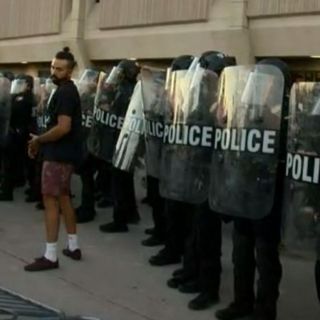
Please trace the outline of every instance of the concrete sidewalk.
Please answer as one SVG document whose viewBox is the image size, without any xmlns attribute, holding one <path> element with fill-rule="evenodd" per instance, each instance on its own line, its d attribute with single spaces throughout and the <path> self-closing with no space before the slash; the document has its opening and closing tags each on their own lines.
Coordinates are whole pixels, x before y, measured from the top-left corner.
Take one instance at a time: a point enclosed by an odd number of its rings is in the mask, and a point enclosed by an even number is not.
<svg viewBox="0 0 320 320">
<path fill-rule="evenodd" d="M 224 306 L 232 301 L 232 276 L 230 226 L 225 226 L 223 250 L 223 274 L 220 304 L 206 311 L 192 311 L 187 309 L 187 304 L 195 295 L 184 295 L 166 286 L 166 281 L 170 278 L 171 272 L 179 266 L 161 267 L 151 267 L 147 262 L 149 257 L 157 252 L 160 248 L 147 248 L 140 245 L 141 240 L 145 238 L 144 229 L 150 226 L 150 208 L 141 204 L 139 209 L 143 219 L 139 225 L 130 227 L 130 233 L 108 235 L 98 231 L 99 224 L 111 220 L 112 214 L 111 209 L 100 210 L 95 221 L 79 226 L 80 243 L 84 254 L 84 261 L 76 262 L 60 255 L 60 269 L 52 271 L 36 273 L 28 273 L 23 270 L 24 265 L 43 253 L 44 241 L 43 213 L 34 209 L 34 204 L 24 204 L 23 189 L 16 189 L 14 203 L 0 203 L 0 286 L 16 292 L 24 296 L 63 311 L 69 315 L 85 315 L 107 320 L 213 320 L 215 310 Z M 320 310 L 315 291 L 313 273 L 313 261 L 309 262 L 282 257 L 284 273 L 279 304 L 279 320 L 320 320 Z M 64 247 L 66 236 L 62 231 L 59 244 L 61 251 Z M 77 195 L 80 187 L 76 185 L 76 191 Z M 139 192 L 139 200 L 143 193 Z"/>
</svg>

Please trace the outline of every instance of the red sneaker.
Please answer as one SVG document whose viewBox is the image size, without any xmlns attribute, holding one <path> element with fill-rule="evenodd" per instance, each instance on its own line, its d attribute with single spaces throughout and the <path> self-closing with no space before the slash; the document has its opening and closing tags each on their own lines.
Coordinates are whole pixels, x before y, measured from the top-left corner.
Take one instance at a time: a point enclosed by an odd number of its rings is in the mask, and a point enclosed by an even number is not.
<svg viewBox="0 0 320 320">
<path fill-rule="evenodd" d="M 75 249 L 77 250 L 72 251 L 68 248 L 67 248 L 62 251 L 64 255 L 74 260 L 78 260 L 77 261 L 81 260 L 82 256 L 81 250 L 79 249 Z"/>
<path fill-rule="evenodd" d="M 42 257 L 40 258 L 36 258 L 32 263 L 25 266 L 24 269 L 26 271 L 31 271 L 29 272 L 38 271 L 43 271 L 48 270 L 55 269 L 59 268 L 59 264 L 58 260 L 54 262 L 45 258 L 46 257 Z"/>
</svg>

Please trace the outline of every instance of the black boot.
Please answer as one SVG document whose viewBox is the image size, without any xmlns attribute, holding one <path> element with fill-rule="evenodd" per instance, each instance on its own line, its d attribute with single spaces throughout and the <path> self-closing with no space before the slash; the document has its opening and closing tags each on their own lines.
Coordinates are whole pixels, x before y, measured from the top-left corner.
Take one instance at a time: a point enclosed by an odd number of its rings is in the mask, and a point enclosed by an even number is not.
<svg viewBox="0 0 320 320">
<path fill-rule="evenodd" d="M 95 208 L 87 208 L 87 209 L 81 206 L 76 209 L 76 215 L 77 223 L 86 223 L 94 220 L 96 213 L 97 212 L 93 209 Z"/>
<path fill-rule="evenodd" d="M 45 209 L 44 206 L 43 201 L 39 201 L 36 205 L 35 208 L 38 210 L 44 210 Z"/>
<path fill-rule="evenodd" d="M 178 289 L 179 286 L 183 284 L 185 280 L 181 278 L 177 277 L 174 277 L 172 278 L 167 281 L 167 285 L 169 288 Z"/>
<path fill-rule="evenodd" d="M 100 226 L 99 228 L 101 232 L 110 233 L 119 233 L 128 232 L 128 227 L 125 225 L 116 224 L 115 222 L 110 222 L 112 223 L 109 223 L 101 225 Z"/>
<path fill-rule="evenodd" d="M 145 234 L 149 235 L 153 235 L 155 231 L 155 230 L 154 226 L 153 228 L 149 228 L 145 229 Z"/>
<path fill-rule="evenodd" d="M 97 203 L 97 207 L 100 208 L 105 208 L 113 206 L 113 201 L 109 198 L 105 197 L 101 197 L 99 201 Z"/>
<path fill-rule="evenodd" d="M 189 281 L 184 283 L 179 286 L 178 290 L 182 293 L 191 294 L 195 293 L 199 293 L 200 291 L 200 287 L 198 281 L 192 280 Z"/>
<path fill-rule="evenodd" d="M 0 201 L 13 201 L 13 192 L 3 190 L 3 191 L 0 192 Z"/>
<path fill-rule="evenodd" d="M 209 293 L 201 292 L 198 296 L 189 302 L 188 307 L 189 309 L 196 310 L 203 310 L 207 309 L 213 305 L 218 303 L 219 301 L 219 296 L 210 294 Z"/>
<path fill-rule="evenodd" d="M 151 205 L 152 203 L 151 199 L 147 196 L 145 197 L 141 200 L 142 205 L 143 204 Z"/>
<path fill-rule="evenodd" d="M 315 267 L 315 274 L 316 286 L 318 295 L 319 303 L 320 301 L 320 260 L 317 260 Z"/>
<path fill-rule="evenodd" d="M 164 240 L 161 239 L 153 235 L 152 236 L 142 241 L 142 245 L 145 246 L 152 247 L 162 245 L 164 244 Z"/>
<path fill-rule="evenodd" d="M 253 311 L 253 307 L 252 305 L 233 303 L 231 303 L 227 308 L 220 310 L 218 310 L 215 314 L 216 318 L 222 320 L 232 320 L 252 315 Z"/>
<path fill-rule="evenodd" d="M 189 274 L 186 274 L 185 271 L 182 272 L 178 274 L 180 275 L 174 276 L 170 279 L 167 282 L 168 287 L 175 289 L 177 289 L 181 286 L 193 280 L 194 280 L 194 276 Z"/>
<path fill-rule="evenodd" d="M 180 263 L 181 259 L 181 257 L 177 255 L 171 253 L 166 250 L 161 250 L 157 255 L 153 256 L 149 259 L 149 263 L 154 266 L 162 266 Z"/>
<path fill-rule="evenodd" d="M 41 197 L 32 192 L 30 193 L 29 193 L 25 199 L 25 202 L 30 203 L 37 202 L 41 200 Z"/>
<path fill-rule="evenodd" d="M 127 223 L 130 224 L 138 224 L 140 221 L 141 220 L 139 212 L 137 210 L 133 210 L 128 216 L 127 219 Z"/>
<path fill-rule="evenodd" d="M 181 268 L 174 270 L 172 274 L 173 277 L 178 277 L 183 275 L 184 273 L 185 275 L 185 271 L 184 268 Z"/>
</svg>

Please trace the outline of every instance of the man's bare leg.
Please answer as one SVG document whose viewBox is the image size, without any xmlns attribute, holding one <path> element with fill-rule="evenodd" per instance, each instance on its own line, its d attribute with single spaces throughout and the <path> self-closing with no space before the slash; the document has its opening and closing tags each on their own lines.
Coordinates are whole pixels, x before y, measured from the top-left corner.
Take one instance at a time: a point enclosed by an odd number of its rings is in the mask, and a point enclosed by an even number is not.
<svg viewBox="0 0 320 320">
<path fill-rule="evenodd" d="M 58 202 L 56 197 L 47 195 L 43 195 L 43 200 L 45 209 L 45 213 L 46 235 L 46 239 L 48 243 L 55 243 L 59 240 L 58 239 L 60 220 L 59 207 Z"/>
<path fill-rule="evenodd" d="M 64 219 L 66 231 L 68 235 L 68 240 L 67 249 L 64 250 L 63 253 L 74 260 L 80 260 L 81 258 L 81 252 L 79 249 L 77 233 L 76 217 L 75 212 L 69 195 L 62 195 L 59 197 L 59 201 L 62 213 L 64 217 Z"/>
<path fill-rule="evenodd" d="M 76 218 L 75 211 L 74 209 L 69 195 L 62 195 L 59 197 L 59 201 L 62 213 L 64 217 L 66 232 L 69 234 L 76 234 L 77 232 Z"/>
<path fill-rule="evenodd" d="M 45 209 L 46 238 L 47 240 L 46 246 L 46 250 L 44 256 L 47 259 L 53 261 L 57 261 L 57 243 L 58 239 L 60 222 L 60 218 L 58 200 L 56 197 L 48 195 L 44 195 L 43 198 Z"/>
</svg>

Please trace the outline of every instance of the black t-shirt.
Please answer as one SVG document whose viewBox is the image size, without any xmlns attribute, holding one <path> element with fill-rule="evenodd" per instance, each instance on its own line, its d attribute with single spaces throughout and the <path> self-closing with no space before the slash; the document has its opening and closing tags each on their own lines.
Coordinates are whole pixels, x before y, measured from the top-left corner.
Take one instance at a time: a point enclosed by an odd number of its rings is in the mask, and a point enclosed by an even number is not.
<svg viewBox="0 0 320 320">
<path fill-rule="evenodd" d="M 81 107 L 79 94 L 77 89 L 73 82 L 70 80 L 64 82 L 57 88 L 50 101 L 46 113 L 46 130 L 48 131 L 58 124 L 58 115 L 65 115 L 71 117 L 71 128 L 70 132 L 57 141 L 45 143 L 42 147 L 44 160 L 61 162 L 74 164 L 76 167 L 82 160 L 81 125 L 82 116 L 81 115 Z"/>
</svg>

